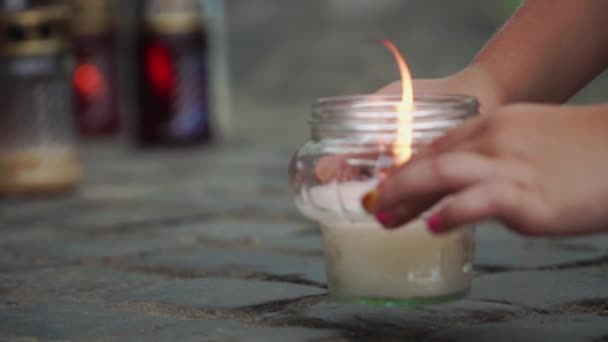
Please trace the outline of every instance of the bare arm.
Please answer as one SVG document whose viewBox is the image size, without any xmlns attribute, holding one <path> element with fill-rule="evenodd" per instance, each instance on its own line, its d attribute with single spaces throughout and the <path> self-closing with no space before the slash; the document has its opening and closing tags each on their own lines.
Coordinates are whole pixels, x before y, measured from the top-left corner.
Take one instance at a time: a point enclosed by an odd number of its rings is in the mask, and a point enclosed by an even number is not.
<svg viewBox="0 0 608 342">
<path fill-rule="evenodd" d="M 490 112 L 501 105 L 516 102 L 535 102 L 560 103 L 567 100 L 608 66 L 608 0 L 527 0 L 507 23 L 486 45 L 470 65 L 458 73 L 442 79 L 419 79 L 415 81 L 415 90 L 420 93 L 429 92 L 461 93 L 475 96 L 480 100 L 483 112 Z M 400 82 L 396 82 L 380 90 L 381 93 L 399 93 Z"/>
<path fill-rule="evenodd" d="M 498 103 L 521 102 L 550 102 L 559 103 L 567 100 L 608 66 L 608 1 L 600 0 L 527 0 L 504 27 L 496 34 L 479 54 L 465 73 L 479 73 L 478 77 L 489 78 L 484 82 L 493 82 L 496 93 Z"/>
</svg>

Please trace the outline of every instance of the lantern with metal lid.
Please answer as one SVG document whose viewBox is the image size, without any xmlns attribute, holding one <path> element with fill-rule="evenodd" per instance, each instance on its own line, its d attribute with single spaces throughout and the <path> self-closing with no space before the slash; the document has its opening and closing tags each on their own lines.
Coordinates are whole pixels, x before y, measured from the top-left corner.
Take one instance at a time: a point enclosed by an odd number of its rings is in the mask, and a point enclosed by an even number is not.
<svg viewBox="0 0 608 342">
<path fill-rule="evenodd" d="M 0 105 L 2 109 L 0 116 L 0 152 L 0 195 L 45 194 L 72 189 L 79 183 L 81 176 L 81 168 L 77 156 L 73 138 L 73 133 L 70 89 L 69 84 L 70 66 L 66 46 L 67 22 L 68 14 L 67 7 L 53 5 L 0 13 L 0 85 L 3 89 L 0 93 Z"/>
<path fill-rule="evenodd" d="M 75 96 L 75 107 L 78 128 L 80 135 L 84 137 L 109 137 L 116 136 L 119 132 L 121 121 L 117 85 L 118 77 L 113 6 L 111 0 L 71 0 L 73 13 L 71 25 L 72 44 L 76 65 L 72 79 Z"/>
<path fill-rule="evenodd" d="M 203 22 L 202 11 L 199 1 L 193 0 L 145 0 L 140 8 L 141 20 L 141 28 L 138 49 L 138 89 L 139 101 L 138 140 L 141 145 L 188 145 L 208 142 L 211 138 L 211 124 L 208 88 L 207 51 L 207 36 Z"/>
</svg>

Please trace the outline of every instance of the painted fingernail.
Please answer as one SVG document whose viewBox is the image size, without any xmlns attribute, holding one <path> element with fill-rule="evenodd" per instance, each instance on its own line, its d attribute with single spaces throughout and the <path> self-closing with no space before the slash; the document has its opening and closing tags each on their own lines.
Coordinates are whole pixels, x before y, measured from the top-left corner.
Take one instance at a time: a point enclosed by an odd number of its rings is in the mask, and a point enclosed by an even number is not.
<svg viewBox="0 0 608 342">
<path fill-rule="evenodd" d="M 440 218 L 439 214 L 434 214 L 427 218 L 426 221 L 427 227 L 432 233 L 437 234 L 442 232 L 443 230 L 443 225 Z"/>
<path fill-rule="evenodd" d="M 375 208 L 377 203 L 378 197 L 378 193 L 377 189 L 375 189 L 365 194 L 361 201 L 363 207 L 367 212 L 371 213 L 375 211 Z"/>
<path fill-rule="evenodd" d="M 387 211 L 382 211 L 384 212 L 380 212 L 375 215 L 377 220 L 384 226 L 389 226 L 392 222 L 392 215 L 391 213 Z"/>
</svg>

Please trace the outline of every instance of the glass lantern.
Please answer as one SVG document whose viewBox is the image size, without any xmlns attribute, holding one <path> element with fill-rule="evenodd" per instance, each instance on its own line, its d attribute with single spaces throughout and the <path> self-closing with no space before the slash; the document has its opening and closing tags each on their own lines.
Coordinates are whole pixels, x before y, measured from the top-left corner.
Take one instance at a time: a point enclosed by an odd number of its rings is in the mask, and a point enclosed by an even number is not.
<svg viewBox="0 0 608 342">
<path fill-rule="evenodd" d="M 401 103 L 400 97 L 370 95 L 321 99 L 314 104 L 311 120 L 311 139 L 296 152 L 290 167 L 290 178 L 295 194 L 295 204 L 304 215 L 318 222 L 322 229 L 328 284 L 331 295 L 340 300 L 363 302 L 385 306 L 400 305 L 415 305 L 448 301 L 463 297 L 468 293 L 472 278 L 473 226 L 466 226 L 444 235 L 436 236 L 429 233 L 422 219 L 417 219 L 396 230 L 385 230 L 362 207 L 361 198 L 401 164 L 396 151 L 408 148 L 415 154 L 417 150 L 478 113 L 478 103 L 474 98 L 457 95 L 420 95 L 415 98 L 415 110 L 403 113 L 398 110 Z"/>
<path fill-rule="evenodd" d="M 73 134 L 73 125 L 71 105 L 70 74 L 71 69 L 69 56 L 66 45 L 68 9 L 60 5 L 50 5 L 22 10 L 1 12 L 0 17 L 0 82 L 2 89 L 0 93 L 0 104 L 2 110 L 0 120 L 0 195 L 8 195 L 51 194 L 70 190 L 77 186 L 81 177 L 81 167 L 77 157 Z"/>
<path fill-rule="evenodd" d="M 138 42 L 138 61 L 137 68 L 139 113 L 137 121 L 137 141 L 141 147 L 161 146 L 184 146 L 205 144 L 211 142 L 213 138 L 210 101 L 208 60 L 209 52 L 207 28 L 203 20 L 200 2 L 195 0 L 144 0 L 140 8 L 140 28 Z"/>
</svg>

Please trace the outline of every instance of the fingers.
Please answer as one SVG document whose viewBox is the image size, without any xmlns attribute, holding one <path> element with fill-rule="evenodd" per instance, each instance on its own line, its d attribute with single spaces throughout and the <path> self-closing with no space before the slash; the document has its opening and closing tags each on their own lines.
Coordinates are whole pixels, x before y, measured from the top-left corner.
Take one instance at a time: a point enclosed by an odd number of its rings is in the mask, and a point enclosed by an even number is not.
<svg viewBox="0 0 608 342">
<path fill-rule="evenodd" d="M 375 215 L 379 222 L 388 228 L 398 227 L 426 212 L 446 197 L 450 196 L 445 205 L 443 203 L 439 206 L 444 209 L 439 216 L 434 215 L 427 220 L 430 229 L 439 232 L 444 226 L 448 229 L 461 222 L 458 215 L 451 215 L 459 210 L 458 205 L 464 206 L 465 219 L 474 218 L 484 218 L 483 215 L 494 215 L 498 209 L 503 215 L 518 196 L 515 190 L 520 188 L 521 181 L 525 176 L 525 172 L 513 165 L 471 152 L 457 152 L 418 161 L 399 170 L 382 183 L 377 190 L 364 197 L 363 202 L 364 208 Z M 504 190 L 505 196 L 500 194 L 508 181 L 510 188 Z M 456 199 L 451 196 L 464 196 Z"/>
<path fill-rule="evenodd" d="M 500 167 L 497 162 L 487 157 L 468 152 L 456 152 L 414 162 L 400 169 L 387 178 L 378 188 L 378 193 L 375 203 L 367 203 L 366 209 L 372 212 L 377 212 L 400 206 L 410 206 L 414 204 L 421 198 L 428 198 L 435 195 L 437 201 L 447 193 L 451 193 L 487 179 L 505 173 L 505 170 Z"/>
<path fill-rule="evenodd" d="M 377 221 L 383 225 L 386 229 L 394 229 L 400 227 L 405 223 L 418 216 L 432 206 L 436 202 L 436 198 L 432 197 L 432 198 L 421 199 L 412 205 L 406 206 L 401 206 L 377 212 L 375 215 Z"/>
<path fill-rule="evenodd" d="M 445 135 L 436 139 L 429 144 L 421 148 L 414 156 L 412 160 L 413 161 L 429 157 L 458 149 L 463 144 L 470 142 L 470 139 L 480 134 L 483 130 L 485 126 L 485 118 L 478 118 L 469 121 L 458 127 L 451 130 Z"/>
<path fill-rule="evenodd" d="M 497 219 L 509 217 L 509 220 L 516 220 L 525 214 L 526 202 L 530 201 L 525 195 L 523 191 L 513 182 L 500 180 L 483 182 L 462 191 L 454 195 L 448 200 L 444 202 L 439 209 L 425 220 L 430 231 L 437 234 L 446 232 L 458 227 L 468 224 L 487 219 Z"/>
</svg>

